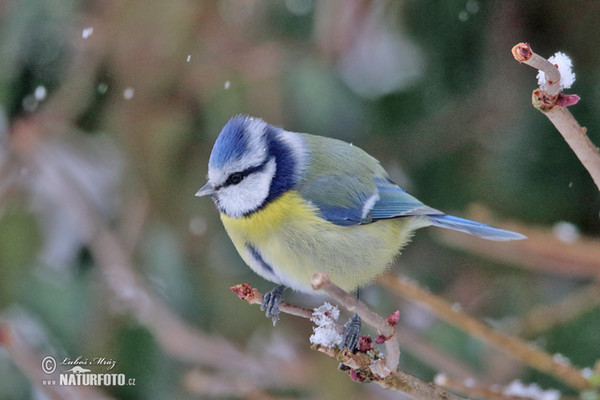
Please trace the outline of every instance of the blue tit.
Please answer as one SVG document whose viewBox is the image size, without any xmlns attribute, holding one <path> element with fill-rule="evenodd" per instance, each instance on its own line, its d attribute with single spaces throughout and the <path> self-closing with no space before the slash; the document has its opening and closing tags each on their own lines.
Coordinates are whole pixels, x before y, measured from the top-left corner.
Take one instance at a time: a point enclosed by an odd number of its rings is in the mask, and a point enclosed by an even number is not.
<svg viewBox="0 0 600 400">
<path fill-rule="evenodd" d="M 355 291 L 386 271 L 417 229 L 432 225 L 456 230 L 491 240 L 502 241 L 524 239 L 523 235 L 443 213 L 424 204 L 391 181 L 378 161 L 356 146 L 336 139 L 288 131 L 271 125 L 258 118 L 240 115 L 229 120 L 216 140 L 209 159 L 208 182 L 195 195 L 199 197 L 210 196 L 219 210 L 222 223 L 241 257 L 255 272 L 278 286 L 266 295 L 262 307 L 275 322 L 284 288 L 288 287 L 300 292 L 312 292 L 311 277 L 316 272 L 328 273 L 333 282 L 347 291 Z"/>
</svg>

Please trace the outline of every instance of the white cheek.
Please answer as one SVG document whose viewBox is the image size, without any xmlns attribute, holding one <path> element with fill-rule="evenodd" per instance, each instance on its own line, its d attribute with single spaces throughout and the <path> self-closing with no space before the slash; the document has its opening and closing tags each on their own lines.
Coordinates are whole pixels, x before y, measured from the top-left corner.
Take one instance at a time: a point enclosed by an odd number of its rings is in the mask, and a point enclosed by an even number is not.
<svg viewBox="0 0 600 400">
<path fill-rule="evenodd" d="M 231 217 L 238 218 L 261 207 L 269 194 L 272 179 L 275 173 L 276 165 L 272 158 L 266 165 L 262 171 L 254 173 L 248 176 L 241 182 L 237 185 L 231 185 L 220 189 L 218 193 L 218 207 L 225 213 Z"/>
</svg>

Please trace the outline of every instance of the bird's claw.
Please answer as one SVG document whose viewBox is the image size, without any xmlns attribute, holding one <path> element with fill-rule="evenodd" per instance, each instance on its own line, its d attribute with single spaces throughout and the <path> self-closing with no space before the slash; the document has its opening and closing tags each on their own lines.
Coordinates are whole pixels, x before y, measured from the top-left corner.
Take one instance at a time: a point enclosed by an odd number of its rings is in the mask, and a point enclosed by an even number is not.
<svg viewBox="0 0 600 400">
<path fill-rule="evenodd" d="M 361 319 L 356 313 L 349 322 L 345 325 L 341 345 L 342 348 L 347 348 L 351 351 L 354 352 L 358 349 L 359 345 L 360 332 L 361 324 Z"/>
<path fill-rule="evenodd" d="M 261 311 L 265 311 L 266 317 L 272 318 L 274 327 L 279 319 L 279 305 L 283 298 L 283 291 L 287 288 L 283 285 L 279 285 L 274 288 L 268 292 L 264 294 L 263 300 L 260 307 Z"/>
</svg>

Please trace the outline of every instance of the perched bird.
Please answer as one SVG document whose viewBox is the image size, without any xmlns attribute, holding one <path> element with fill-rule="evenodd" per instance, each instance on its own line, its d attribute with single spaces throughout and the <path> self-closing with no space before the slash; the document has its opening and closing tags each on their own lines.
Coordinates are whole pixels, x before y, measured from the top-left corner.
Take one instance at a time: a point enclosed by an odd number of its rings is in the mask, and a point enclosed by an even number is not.
<svg viewBox="0 0 600 400">
<path fill-rule="evenodd" d="M 238 115 L 229 120 L 216 140 L 209 159 L 208 182 L 195 195 L 199 197 L 211 196 L 219 211 L 224 226 L 241 257 L 257 274 L 279 285 L 266 294 L 261 309 L 276 322 L 279 313 L 278 306 L 286 287 L 303 292 L 312 292 L 311 277 L 316 272 L 328 273 L 333 282 L 347 291 L 355 291 L 386 271 L 416 229 L 432 225 L 461 231 L 487 239 L 500 241 L 524 239 L 523 235 L 443 213 L 422 203 L 391 181 L 378 161 L 356 146 L 335 139 L 287 131 L 250 116 Z M 342 346 L 355 349 L 361 321 L 356 315 L 346 329 Z"/>
</svg>

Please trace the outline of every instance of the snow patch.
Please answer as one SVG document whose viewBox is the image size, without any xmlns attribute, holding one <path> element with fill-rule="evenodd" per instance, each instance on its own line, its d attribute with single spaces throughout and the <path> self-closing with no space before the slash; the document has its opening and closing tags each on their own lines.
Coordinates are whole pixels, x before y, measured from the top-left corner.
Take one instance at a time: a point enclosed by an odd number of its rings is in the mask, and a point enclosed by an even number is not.
<svg viewBox="0 0 600 400">
<path fill-rule="evenodd" d="M 321 345 L 327 347 L 332 347 L 339 344 L 342 340 L 342 334 L 336 322 L 339 317 L 340 311 L 338 307 L 326 302 L 324 304 L 314 309 L 311 319 L 316 325 L 313 329 L 313 335 L 309 336 L 310 343 Z"/>
</svg>

